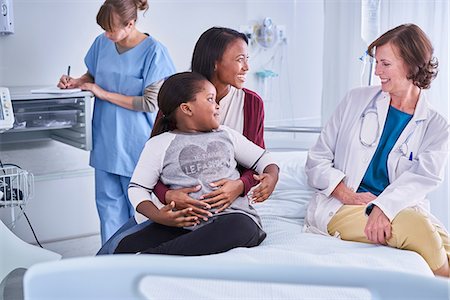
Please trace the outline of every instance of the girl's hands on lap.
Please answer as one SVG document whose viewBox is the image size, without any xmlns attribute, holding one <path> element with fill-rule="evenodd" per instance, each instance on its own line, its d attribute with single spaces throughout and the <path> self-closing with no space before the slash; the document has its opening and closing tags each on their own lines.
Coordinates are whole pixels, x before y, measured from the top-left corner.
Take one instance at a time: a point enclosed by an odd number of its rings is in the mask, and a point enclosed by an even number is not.
<svg viewBox="0 0 450 300">
<path fill-rule="evenodd" d="M 208 217 L 212 216 L 211 212 L 207 211 L 212 207 L 209 204 L 199 200 L 197 200 L 189 196 L 190 193 L 196 192 L 200 190 L 201 186 L 199 185 L 193 187 L 176 189 L 172 190 L 168 190 L 165 195 L 165 199 L 167 203 L 175 202 L 175 208 L 180 210 L 182 209 L 191 208 L 192 215 L 196 216 L 200 219 L 207 221 Z"/>
<path fill-rule="evenodd" d="M 193 226 L 199 223 L 198 217 L 192 214 L 192 208 L 187 208 L 180 210 L 174 211 L 175 205 L 174 201 L 169 203 L 171 204 L 166 205 L 159 210 L 155 218 L 155 222 L 164 225 L 174 227 L 186 227 Z"/>
<path fill-rule="evenodd" d="M 217 187 L 219 188 L 207 194 L 202 195 L 203 202 L 209 204 L 211 208 L 217 208 L 215 213 L 219 213 L 227 208 L 242 194 L 244 190 L 244 185 L 241 179 L 234 180 L 226 179 L 222 179 L 215 182 L 210 183 L 210 187 Z"/>
</svg>

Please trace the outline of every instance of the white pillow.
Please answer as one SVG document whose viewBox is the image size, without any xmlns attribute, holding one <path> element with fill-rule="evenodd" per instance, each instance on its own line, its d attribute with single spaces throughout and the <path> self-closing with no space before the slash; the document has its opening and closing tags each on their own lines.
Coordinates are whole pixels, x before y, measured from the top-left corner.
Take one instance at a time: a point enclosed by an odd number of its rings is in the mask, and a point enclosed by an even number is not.
<svg viewBox="0 0 450 300">
<path fill-rule="evenodd" d="M 304 219 L 306 212 L 306 206 L 312 196 L 314 191 L 308 184 L 304 168 L 308 151 L 293 151 L 291 152 L 271 152 L 277 163 L 280 169 L 279 180 L 275 190 L 271 197 L 264 202 L 253 205 L 261 217 L 270 216 L 275 216 L 293 219 Z"/>
</svg>

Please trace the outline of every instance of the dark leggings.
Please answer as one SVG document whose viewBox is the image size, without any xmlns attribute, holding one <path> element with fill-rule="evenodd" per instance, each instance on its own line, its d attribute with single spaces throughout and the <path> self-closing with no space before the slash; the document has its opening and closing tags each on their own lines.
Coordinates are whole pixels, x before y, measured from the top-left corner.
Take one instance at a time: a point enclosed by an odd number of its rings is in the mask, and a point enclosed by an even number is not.
<svg viewBox="0 0 450 300">
<path fill-rule="evenodd" d="M 129 235 L 122 239 L 114 253 L 135 253 L 139 252 L 143 253 L 156 254 L 181 255 L 188 256 L 214 254 L 224 252 L 237 247 L 253 247 L 258 245 L 265 239 L 266 235 L 251 218 L 244 214 L 238 213 L 233 213 L 214 217 L 210 223 L 192 231 L 183 228 L 171 227 L 155 223 L 152 223 L 138 232 Z"/>
</svg>

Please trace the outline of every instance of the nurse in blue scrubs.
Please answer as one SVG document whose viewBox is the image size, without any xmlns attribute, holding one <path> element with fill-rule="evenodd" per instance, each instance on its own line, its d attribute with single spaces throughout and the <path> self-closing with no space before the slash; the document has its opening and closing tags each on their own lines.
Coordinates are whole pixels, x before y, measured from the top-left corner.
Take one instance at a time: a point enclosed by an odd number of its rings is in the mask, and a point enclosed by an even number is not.
<svg viewBox="0 0 450 300">
<path fill-rule="evenodd" d="M 87 72 L 78 79 L 63 74 L 57 86 L 61 88 L 78 88 L 91 91 L 95 96 L 93 119 L 93 147 L 90 158 L 90 165 L 95 168 L 96 202 L 101 224 L 101 238 L 103 245 L 135 212 L 128 199 L 127 190 L 130 179 L 144 145 L 151 133 L 157 108 L 157 94 L 164 79 L 175 72 L 175 68 L 167 50 L 162 44 L 147 34 L 138 31 L 135 26 L 138 10 L 148 10 L 147 0 L 106 0 L 97 14 L 97 23 L 106 31 L 95 39 L 85 58 Z"/>
</svg>

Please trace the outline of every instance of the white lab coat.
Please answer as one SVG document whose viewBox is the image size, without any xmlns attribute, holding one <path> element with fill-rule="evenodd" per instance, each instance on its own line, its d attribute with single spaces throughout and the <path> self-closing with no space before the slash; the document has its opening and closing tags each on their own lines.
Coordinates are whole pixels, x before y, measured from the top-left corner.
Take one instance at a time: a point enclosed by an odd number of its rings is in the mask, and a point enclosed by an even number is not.
<svg viewBox="0 0 450 300">
<path fill-rule="evenodd" d="M 382 133 L 390 104 L 390 97 L 388 93 L 382 92 L 376 97 L 375 105 L 378 116 L 380 132 L 376 142 L 373 146 L 364 146 L 360 141 L 361 115 L 371 103 L 371 101 L 380 90 L 381 86 L 375 86 L 354 89 L 347 94 L 323 129 L 316 143 L 309 151 L 306 166 L 306 172 L 309 184 L 317 190 L 309 204 L 305 224 L 305 231 L 328 234 L 327 225 L 336 212 L 344 204 L 330 195 L 342 179 L 348 187 L 356 191 L 360 184 L 378 145 L 379 139 Z M 387 167 L 390 184 L 372 203 L 378 206 L 392 222 L 399 212 L 408 207 L 414 207 L 429 215 L 433 223 L 441 224 L 438 220 L 429 213 L 429 202 L 426 198 L 427 194 L 435 189 L 443 181 L 445 166 L 448 155 L 449 126 L 447 120 L 434 110 L 430 106 L 426 99 L 425 91 L 422 90 L 413 116 L 398 139 L 389 155 L 387 162 Z M 400 151 L 400 147 L 405 141 L 412 131 L 413 132 L 407 142 L 408 150 L 406 156 Z M 408 158 L 412 151 L 413 159 Z"/>
</svg>

